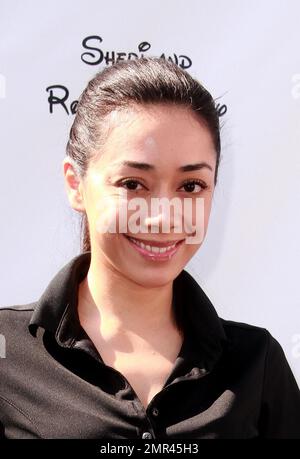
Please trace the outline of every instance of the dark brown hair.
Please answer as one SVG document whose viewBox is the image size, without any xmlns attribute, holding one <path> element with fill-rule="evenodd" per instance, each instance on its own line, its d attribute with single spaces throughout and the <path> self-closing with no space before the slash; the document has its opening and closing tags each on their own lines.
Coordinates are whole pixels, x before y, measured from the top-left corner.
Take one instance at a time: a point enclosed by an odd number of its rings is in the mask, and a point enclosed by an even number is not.
<svg viewBox="0 0 300 459">
<path fill-rule="evenodd" d="M 158 104 L 175 104 L 189 108 L 207 125 L 212 137 L 216 152 L 216 165 L 214 181 L 216 186 L 220 155 L 220 134 L 219 117 L 214 100 L 209 92 L 204 88 L 202 84 L 174 63 L 158 57 L 145 57 L 141 59 L 121 61 L 98 72 L 89 82 L 79 98 L 75 117 L 67 145 L 67 154 L 73 161 L 74 166 L 79 176 L 83 178 L 90 162 L 94 156 L 95 152 L 99 152 L 104 144 L 108 130 L 108 117 L 114 110 L 123 110 L 135 105 Z M 81 252 L 91 251 L 89 227 L 86 213 L 83 213 L 81 224 Z"/>
</svg>

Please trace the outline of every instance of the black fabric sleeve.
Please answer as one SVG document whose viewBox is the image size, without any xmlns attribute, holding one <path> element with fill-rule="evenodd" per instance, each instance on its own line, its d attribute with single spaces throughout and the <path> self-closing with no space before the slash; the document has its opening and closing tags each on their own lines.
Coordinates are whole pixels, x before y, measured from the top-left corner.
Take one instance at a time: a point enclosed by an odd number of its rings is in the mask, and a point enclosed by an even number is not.
<svg viewBox="0 0 300 459">
<path fill-rule="evenodd" d="M 300 439 L 300 391 L 294 376 L 281 346 L 277 340 L 267 331 L 268 335 L 268 347 L 266 355 L 264 381 L 262 395 L 262 401 L 259 423 L 260 438 Z"/>
</svg>

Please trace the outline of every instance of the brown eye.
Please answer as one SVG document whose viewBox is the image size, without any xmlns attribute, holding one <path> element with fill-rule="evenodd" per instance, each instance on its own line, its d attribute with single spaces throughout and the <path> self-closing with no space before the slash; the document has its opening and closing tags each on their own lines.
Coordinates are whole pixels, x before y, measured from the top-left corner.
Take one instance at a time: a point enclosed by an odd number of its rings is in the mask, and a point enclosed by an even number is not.
<svg viewBox="0 0 300 459">
<path fill-rule="evenodd" d="M 132 179 L 128 179 L 121 182 L 120 185 L 126 188 L 131 191 L 137 191 L 138 184 L 139 185 L 141 185 L 143 187 L 139 181 Z"/>
<path fill-rule="evenodd" d="M 186 192 L 191 193 L 195 193 L 200 192 L 204 189 L 207 188 L 207 185 L 200 181 L 196 180 L 192 180 L 185 182 L 182 186 Z"/>
</svg>

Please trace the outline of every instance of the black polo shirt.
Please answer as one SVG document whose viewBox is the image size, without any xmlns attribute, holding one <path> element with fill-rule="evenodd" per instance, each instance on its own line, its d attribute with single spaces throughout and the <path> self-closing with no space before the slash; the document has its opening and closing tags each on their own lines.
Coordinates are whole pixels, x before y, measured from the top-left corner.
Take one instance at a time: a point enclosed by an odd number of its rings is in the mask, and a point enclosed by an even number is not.
<svg viewBox="0 0 300 459">
<path fill-rule="evenodd" d="M 129 383 L 121 373 L 104 363 L 98 352 L 80 324 L 77 311 L 78 285 L 87 274 L 90 263 L 90 251 L 74 258 L 58 272 L 38 301 L 31 304 L 7 307 L 0 310 L 0 332 L 6 339 L 6 357 L 0 359 L 0 424 L 3 438 L 155 439 L 250 438 L 300 438 L 300 392 L 281 346 L 266 329 L 221 319 L 203 290 L 184 269 L 173 282 L 173 305 L 176 315 L 184 324 L 185 338 L 172 370 L 160 392 L 153 397 L 146 410 Z"/>
</svg>

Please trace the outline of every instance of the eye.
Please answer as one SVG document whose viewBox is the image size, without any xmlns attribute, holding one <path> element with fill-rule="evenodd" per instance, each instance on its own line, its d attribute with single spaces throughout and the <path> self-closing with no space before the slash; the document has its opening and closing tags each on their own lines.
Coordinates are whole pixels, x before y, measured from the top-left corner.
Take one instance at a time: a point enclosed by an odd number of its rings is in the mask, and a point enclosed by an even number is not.
<svg viewBox="0 0 300 459">
<path fill-rule="evenodd" d="M 143 189 L 144 187 L 145 188 L 138 180 L 131 178 L 119 182 L 119 186 L 121 186 L 129 190 L 130 191 L 137 191 L 142 188 L 140 188 L 137 188 L 139 184 Z"/>
<path fill-rule="evenodd" d="M 200 192 L 208 187 L 207 186 L 204 182 L 194 179 L 193 180 L 189 180 L 183 183 L 182 187 L 184 187 L 185 191 L 189 193 L 195 193 Z"/>
</svg>

